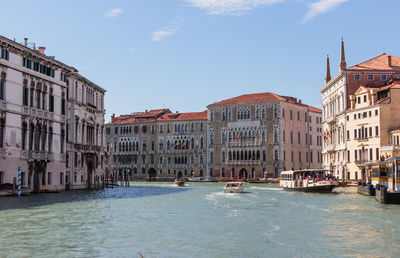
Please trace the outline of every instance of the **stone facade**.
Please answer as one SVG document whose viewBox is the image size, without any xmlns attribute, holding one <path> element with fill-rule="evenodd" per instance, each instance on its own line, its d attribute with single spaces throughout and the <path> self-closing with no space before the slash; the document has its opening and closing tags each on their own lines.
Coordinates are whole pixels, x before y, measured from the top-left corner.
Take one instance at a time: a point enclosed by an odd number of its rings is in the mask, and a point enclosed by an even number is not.
<svg viewBox="0 0 400 258">
<path fill-rule="evenodd" d="M 136 113 L 129 115 L 124 115 L 117 117 L 113 116 L 110 123 L 106 125 L 106 143 L 108 156 L 109 158 L 107 162 L 109 170 L 106 172 L 109 177 L 112 175 L 121 177 L 129 174 L 132 180 L 165 181 L 172 181 L 177 177 L 206 176 L 207 138 L 207 111 L 202 112 L 184 113 L 173 113 L 168 109 L 160 109 Z"/>
<path fill-rule="evenodd" d="M 242 178 L 252 179 L 266 177 L 279 177 L 281 171 L 291 169 L 320 168 L 322 163 L 321 154 L 322 149 L 321 110 L 304 104 L 292 97 L 280 96 L 273 93 L 259 93 L 257 94 L 248 94 L 214 103 L 208 106 L 209 124 L 209 165 L 210 174 L 216 177 L 228 180 Z"/>
<path fill-rule="evenodd" d="M 341 47 L 341 61 L 339 65 L 340 71 L 333 79 L 330 75 L 329 56 L 327 59 L 327 71 L 325 80 L 325 84 L 321 90 L 321 94 L 323 110 L 323 116 L 322 127 L 324 140 L 323 149 L 323 168 L 332 170 L 335 176 L 342 180 L 352 180 L 360 178 L 360 173 L 356 172 L 354 165 L 349 166 L 348 159 L 348 144 L 347 131 L 351 131 L 347 126 L 347 112 L 354 113 L 351 111 L 351 101 L 350 96 L 354 95 L 361 85 L 371 88 L 379 88 L 385 86 L 393 79 L 399 78 L 400 74 L 400 70 L 396 68 L 400 66 L 400 58 L 386 54 L 384 54 L 354 66 L 347 67 L 345 59 L 344 44 L 342 40 Z M 350 147 L 355 149 L 355 146 Z"/>
<path fill-rule="evenodd" d="M 75 106 L 70 102 L 71 86 L 73 82 L 72 74 L 82 78 L 76 69 L 44 54 L 45 48 L 40 46 L 38 50 L 29 48 L 27 38 L 24 45 L 0 36 L 0 48 L 1 52 L 0 65 L 1 82 L 0 87 L 0 184 L 15 183 L 18 176 L 17 167 L 22 166 L 22 187 L 28 191 L 56 191 L 68 188 L 73 184 L 70 172 L 67 168 L 70 150 L 69 139 L 74 133 L 74 128 L 69 126 L 71 111 Z M 99 87 L 96 89 L 103 102 L 104 90 Z M 103 148 L 100 146 L 96 153 L 100 156 Z M 101 169 L 95 172 L 101 175 Z M 105 114 L 102 110 L 98 115 Z M 82 184 L 79 188 L 85 188 Z"/>
<path fill-rule="evenodd" d="M 396 100 L 400 100 L 400 84 L 395 81 L 387 86 L 381 87 L 360 87 L 350 98 L 351 108 L 346 112 L 347 142 L 347 178 L 358 180 L 365 179 L 365 165 L 369 162 L 383 160 L 397 154 L 396 150 L 399 145 L 396 135 L 396 130 L 400 124 L 400 115 L 397 110 L 400 110 L 400 103 Z"/>
</svg>

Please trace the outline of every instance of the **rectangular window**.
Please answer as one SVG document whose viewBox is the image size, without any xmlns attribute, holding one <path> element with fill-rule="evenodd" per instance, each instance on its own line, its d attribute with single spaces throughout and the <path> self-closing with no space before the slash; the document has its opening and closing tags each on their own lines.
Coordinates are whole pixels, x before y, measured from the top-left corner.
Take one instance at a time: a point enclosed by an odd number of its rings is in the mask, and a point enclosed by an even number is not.
<svg viewBox="0 0 400 258">
<path fill-rule="evenodd" d="M 290 112 L 290 120 L 293 120 L 293 114 L 291 109 Z"/>
<path fill-rule="evenodd" d="M 372 137 L 372 127 L 369 127 L 369 137 Z"/>
<path fill-rule="evenodd" d="M 48 185 L 51 185 L 52 183 L 52 173 L 50 172 L 48 172 L 48 180 L 47 181 Z"/>
<path fill-rule="evenodd" d="M 364 102 L 365 104 L 367 101 L 367 96 L 365 94 L 363 98 Z"/>
<path fill-rule="evenodd" d="M 350 162 L 350 151 L 347 151 L 347 161 Z"/>
<path fill-rule="evenodd" d="M 375 129 L 375 136 L 379 136 L 379 126 L 376 126 Z"/>
<path fill-rule="evenodd" d="M 382 81 L 386 81 L 387 80 L 387 76 L 385 75 L 381 75 L 381 79 Z"/>
<path fill-rule="evenodd" d="M 350 133 L 348 129 L 347 131 L 347 138 L 349 141 L 350 137 Z"/>
<path fill-rule="evenodd" d="M 64 183 L 64 173 L 60 173 L 60 185 L 63 185 Z"/>
<path fill-rule="evenodd" d="M 380 160 L 379 153 L 379 148 L 376 148 L 376 160 Z"/>
<path fill-rule="evenodd" d="M 378 110 L 375 110 L 375 116 L 379 115 L 378 114 Z"/>
<path fill-rule="evenodd" d="M 1 59 L 9 60 L 9 51 L 3 48 L 1 48 Z"/>
<path fill-rule="evenodd" d="M 372 161 L 373 159 L 373 151 L 372 147 L 369 151 L 369 157 L 370 155 L 369 160 Z"/>
<path fill-rule="evenodd" d="M 368 80 L 373 80 L 374 75 L 373 77 L 373 75 L 369 75 L 367 76 Z"/>
<path fill-rule="evenodd" d="M 354 150 L 354 153 L 355 161 L 358 160 L 357 157 L 358 154 L 357 150 Z"/>
<path fill-rule="evenodd" d="M 298 132 L 298 144 L 301 144 L 300 132 Z"/>
<path fill-rule="evenodd" d="M 354 75 L 354 80 L 360 80 L 360 75 Z"/>
<path fill-rule="evenodd" d="M 354 129 L 354 139 L 357 139 L 357 129 Z"/>
</svg>

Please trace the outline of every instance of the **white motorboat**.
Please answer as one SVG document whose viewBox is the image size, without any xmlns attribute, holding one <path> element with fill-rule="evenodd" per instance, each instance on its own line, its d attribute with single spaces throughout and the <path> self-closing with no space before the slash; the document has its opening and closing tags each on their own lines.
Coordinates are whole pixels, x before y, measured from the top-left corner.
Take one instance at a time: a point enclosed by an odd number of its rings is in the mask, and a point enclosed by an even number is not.
<svg viewBox="0 0 400 258">
<path fill-rule="evenodd" d="M 244 182 L 228 182 L 224 188 L 224 192 L 227 193 L 240 193 L 244 191 L 245 186 Z"/>
</svg>

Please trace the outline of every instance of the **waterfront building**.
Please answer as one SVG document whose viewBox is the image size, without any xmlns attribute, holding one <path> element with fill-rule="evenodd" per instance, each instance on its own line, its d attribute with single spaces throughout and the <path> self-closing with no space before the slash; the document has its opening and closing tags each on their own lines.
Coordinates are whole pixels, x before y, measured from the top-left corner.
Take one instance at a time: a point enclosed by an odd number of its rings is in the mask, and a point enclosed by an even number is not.
<svg viewBox="0 0 400 258">
<path fill-rule="evenodd" d="M 22 187 L 29 191 L 56 191 L 70 188 L 72 172 L 66 168 L 71 160 L 70 152 L 73 147 L 69 145 L 71 136 L 75 134 L 75 127 L 70 125 L 70 119 L 76 109 L 76 105 L 71 102 L 73 91 L 72 85 L 75 85 L 72 75 L 82 78 L 76 69 L 61 62 L 52 57 L 45 54 L 45 47 L 37 48 L 26 40 L 21 44 L 0 36 L 0 48 L 1 52 L 0 67 L 0 184 L 10 183 L 15 185 L 18 177 L 18 166 L 22 167 Z M 101 108 L 103 108 L 103 96 L 105 91 L 98 86 L 95 91 L 101 102 Z M 95 151 L 98 156 L 102 155 L 103 150 L 101 147 Z M 103 124 L 102 119 L 98 118 L 99 126 Z M 100 111 L 97 116 L 103 115 L 105 111 Z M 103 172 L 96 170 L 98 177 Z M 88 133 L 85 127 L 85 138 Z M 84 113 L 79 114 L 83 119 Z M 80 189 L 86 185 L 80 185 Z"/>
<path fill-rule="evenodd" d="M 124 176 L 129 175 L 134 180 L 165 181 L 172 181 L 175 177 L 206 176 L 207 138 L 207 111 L 202 112 L 180 113 L 173 113 L 168 109 L 157 109 L 144 112 L 140 112 L 127 115 L 122 115 L 118 117 L 112 116 L 110 123 L 106 125 L 106 142 L 108 157 L 108 175 Z"/>
<path fill-rule="evenodd" d="M 72 189 L 80 189 L 84 188 L 91 189 L 96 189 L 103 188 L 105 172 L 104 147 L 104 98 L 105 90 L 76 72 L 70 72 L 68 75 L 68 103 L 67 120 L 68 130 L 67 139 L 66 170 L 67 182 L 66 187 Z"/>
<path fill-rule="evenodd" d="M 292 169 L 321 168 L 322 164 L 321 152 L 322 148 L 321 110 L 305 104 L 293 97 L 281 96 L 274 93 L 265 93 L 247 94 L 213 103 L 208 106 L 209 133 L 208 164 L 210 174 L 221 179 L 253 178 L 272 177 L 279 177 L 281 171 Z"/>
<path fill-rule="evenodd" d="M 399 145 L 398 140 L 398 130 L 400 123 L 400 115 L 398 111 L 400 108 L 400 81 L 391 81 L 389 85 L 381 87 L 371 87 L 361 86 L 350 98 L 351 107 L 346 113 L 346 126 L 347 130 L 346 134 L 347 142 L 347 178 L 358 180 L 359 179 L 365 179 L 365 166 L 367 162 L 382 160 L 396 154 L 396 149 Z"/>
<path fill-rule="evenodd" d="M 345 59 L 344 43 L 342 39 L 341 45 L 339 71 L 339 73 L 331 79 L 330 70 L 329 56 L 327 60 L 325 84 L 321 90 L 321 94 L 323 110 L 323 114 L 322 127 L 324 140 L 323 147 L 323 168 L 332 170 L 335 176 L 343 180 L 353 180 L 360 177 L 360 173 L 356 172 L 352 165 L 353 173 L 348 166 L 348 145 L 347 128 L 347 116 L 346 112 L 351 108 L 351 103 L 350 96 L 354 95 L 361 85 L 370 88 L 378 88 L 387 85 L 391 79 L 399 78 L 400 74 L 400 58 L 386 54 L 384 54 L 348 68 Z"/>
</svg>

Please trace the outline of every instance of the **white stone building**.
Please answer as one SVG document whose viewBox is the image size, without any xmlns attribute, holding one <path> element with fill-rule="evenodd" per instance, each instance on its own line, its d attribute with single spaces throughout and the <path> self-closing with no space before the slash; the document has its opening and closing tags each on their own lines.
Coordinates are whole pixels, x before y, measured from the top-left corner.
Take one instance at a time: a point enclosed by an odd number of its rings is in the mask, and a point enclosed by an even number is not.
<svg viewBox="0 0 400 258">
<path fill-rule="evenodd" d="M 103 97 L 105 91 L 79 75 L 76 69 L 46 55 L 44 47 L 30 48 L 26 38 L 24 44 L 19 44 L 0 35 L 0 73 L 1 77 L 0 90 L 0 185 L 8 183 L 15 184 L 18 176 L 17 167 L 22 166 L 22 187 L 29 191 L 50 191 L 68 189 L 72 185 L 81 188 L 90 186 L 85 184 L 77 185 L 71 179 L 73 170 L 68 170 L 66 165 L 71 163 L 71 154 L 75 149 L 70 140 L 75 134 L 75 127 L 71 126 L 71 117 L 77 116 L 98 126 L 98 130 L 103 130 L 104 120 Z M 99 99 L 91 110 L 87 101 L 88 94 L 84 103 L 73 102 L 75 78 L 85 81 L 86 89 L 94 89 L 94 95 Z M 97 156 L 101 157 L 104 150 L 100 139 L 94 149 Z M 93 173 L 101 179 L 102 169 L 95 169 Z M 85 140 L 88 134 L 85 126 Z M 93 187 L 94 181 L 89 181 Z M 87 170 L 81 173 L 88 173 Z"/>
</svg>

